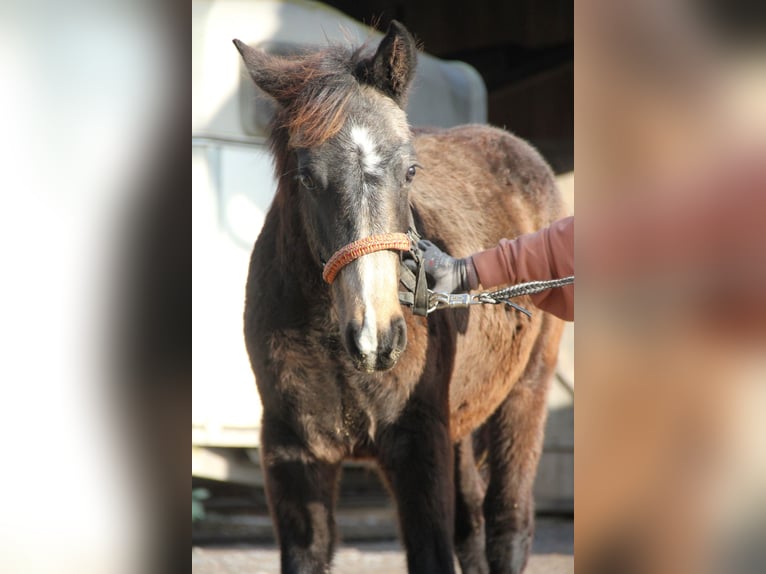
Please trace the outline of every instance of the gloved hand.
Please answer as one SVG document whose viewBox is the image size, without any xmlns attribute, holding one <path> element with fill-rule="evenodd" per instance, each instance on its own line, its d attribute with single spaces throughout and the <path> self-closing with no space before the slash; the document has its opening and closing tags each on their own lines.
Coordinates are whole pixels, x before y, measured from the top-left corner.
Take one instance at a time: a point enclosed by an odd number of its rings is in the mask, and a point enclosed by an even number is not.
<svg viewBox="0 0 766 574">
<path fill-rule="evenodd" d="M 469 291 L 478 287 L 478 277 L 471 257 L 461 258 L 454 258 L 442 251 L 438 247 L 428 240 L 420 240 L 418 245 L 423 254 L 423 262 L 429 288 L 437 292 L 449 293 Z"/>
</svg>

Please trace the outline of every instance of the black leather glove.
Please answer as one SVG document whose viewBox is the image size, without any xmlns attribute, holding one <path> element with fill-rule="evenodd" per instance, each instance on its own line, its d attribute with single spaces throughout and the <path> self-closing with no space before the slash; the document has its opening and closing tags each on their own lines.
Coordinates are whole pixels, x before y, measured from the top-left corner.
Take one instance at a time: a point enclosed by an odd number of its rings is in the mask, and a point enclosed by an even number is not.
<svg viewBox="0 0 766 574">
<path fill-rule="evenodd" d="M 469 291 L 478 287 L 478 277 L 471 257 L 461 258 L 454 258 L 442 251 L 438 247 L 428 240 L 421 240 L 418 245 L 423 254 L 423 263 L 429 287 L 434 291 L 448 293 Z"/>
</svg>

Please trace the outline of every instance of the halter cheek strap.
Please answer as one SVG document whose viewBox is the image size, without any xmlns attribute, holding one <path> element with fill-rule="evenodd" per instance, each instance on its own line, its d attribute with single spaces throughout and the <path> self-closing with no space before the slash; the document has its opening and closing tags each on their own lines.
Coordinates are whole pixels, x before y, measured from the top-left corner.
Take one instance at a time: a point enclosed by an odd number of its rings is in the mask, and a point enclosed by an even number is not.
<svg viewBox="0 0 766 574">
<path fill-rule="evenodd" d="M 332 284 L 335 278 L 341 269 L 358 258 L 371 253 L 384 250 L 390 250 L 409 251 L 411 247 L 410 239 L 405 233 L 385 233 L 366 237 L 351 243 L 338 250 L 326 263 L 323 270 L 323 278 L 328 284 Z"/>
</svg>

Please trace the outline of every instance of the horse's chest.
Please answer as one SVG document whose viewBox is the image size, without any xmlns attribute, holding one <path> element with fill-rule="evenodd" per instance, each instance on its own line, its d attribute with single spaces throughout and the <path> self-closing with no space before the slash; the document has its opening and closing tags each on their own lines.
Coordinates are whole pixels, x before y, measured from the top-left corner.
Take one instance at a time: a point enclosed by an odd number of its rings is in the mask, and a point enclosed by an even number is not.
<svg viewBox="0 0 766 574">
<path fill-rule="evenodd" d="M 275 361 L 276 375 L 271 391 L 277 395 L 275 403 L 282 412 L 283 419 L 290 420 L 295 430 L 311 448 L 329 457 L 331 452 L 341 456 L 347 456 L 372 443 L 378 423 L 379 405 L 365 392 L 366 384 L 353 372 L 353 368 L 336 353 L 333 345 L 326 346 L 314 343 L 308 346 L 305 341 L 298 344 L 289 338 L 273 345 L 272 357 Z"/>
<path fill-rule="evenodd" d="M 333 450 L 341 457 L 369 454 L 375 441 L 375 433 L 379 422 L 378 410 L 359 389 L 354 387 L 352 382 L 340 376 L 334 379 L 321 380 L 316 387 L 316 393 L 312 393 L 303 401 L 298 409 L 301 413 L 298 419 L 300 430 L 312 448 L 320 449 L 324 448 Z"/>
</svg>

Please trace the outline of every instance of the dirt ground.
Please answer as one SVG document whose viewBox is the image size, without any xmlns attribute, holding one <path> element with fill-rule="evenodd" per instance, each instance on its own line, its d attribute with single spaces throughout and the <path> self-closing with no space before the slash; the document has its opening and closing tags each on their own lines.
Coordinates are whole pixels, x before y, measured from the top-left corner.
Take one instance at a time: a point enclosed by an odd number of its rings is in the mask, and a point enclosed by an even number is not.
<svg viewBox="0 0 766 574">
<path fill-rule="evenodd" d="M 194 547 L 192 553 L 192 571 L 196 574 L 279 574 L 279 551 L 273 546 L 257 546 L 238 545 L 234 546 L 218 546 Z M 534 546 L 525 574 L 570 574 L 574 572 L 573 542 L 573 524 L 572 520 L 550 519 L 539 519 Z M 341 544 L 336 553 L 332 570 L 333 574 L 389 574 L 406 573 L 404 554 L 399 543 L 395 541 L 349 544 Z"/>
</svg>

